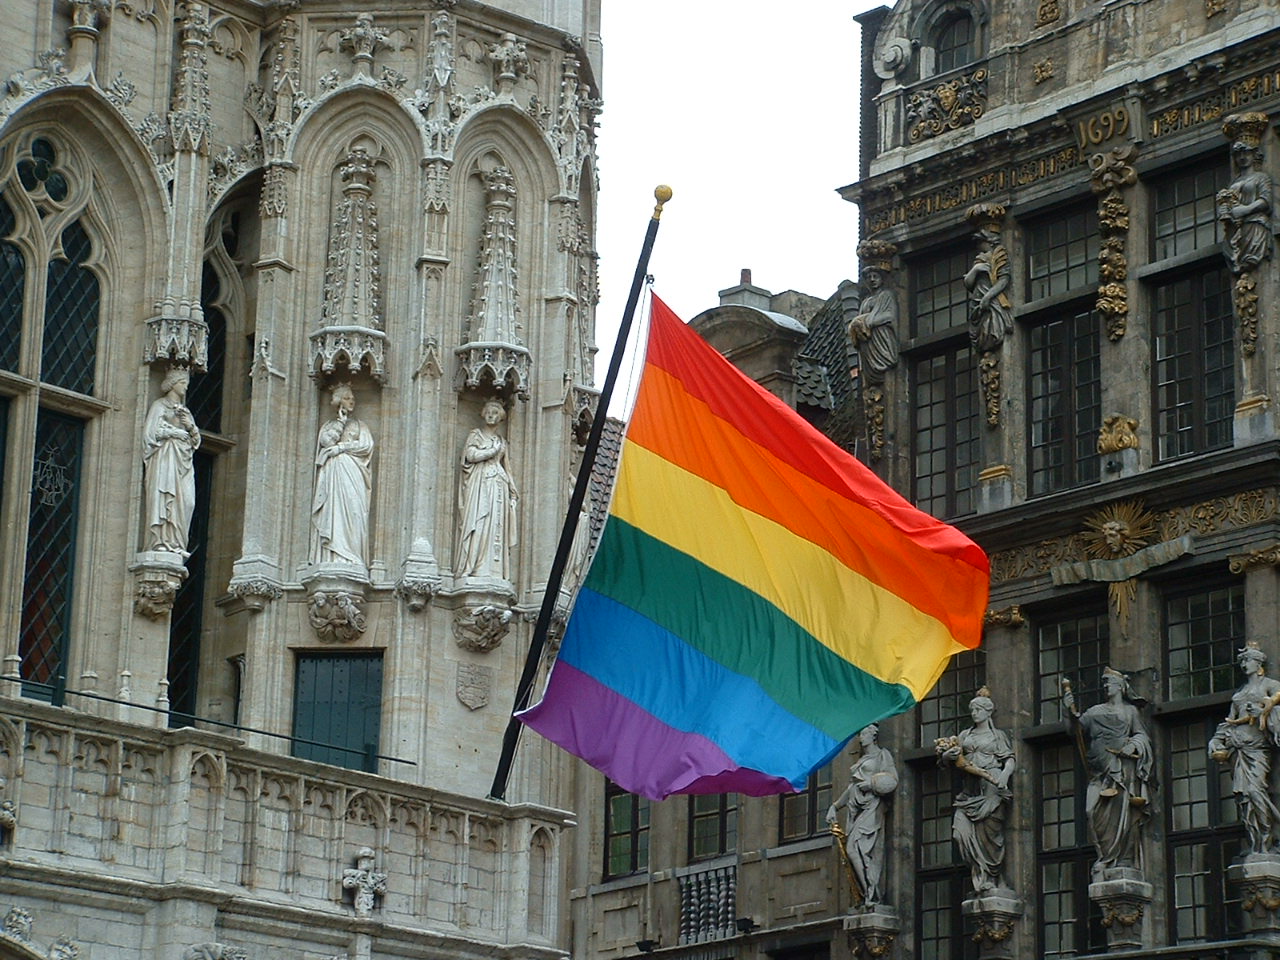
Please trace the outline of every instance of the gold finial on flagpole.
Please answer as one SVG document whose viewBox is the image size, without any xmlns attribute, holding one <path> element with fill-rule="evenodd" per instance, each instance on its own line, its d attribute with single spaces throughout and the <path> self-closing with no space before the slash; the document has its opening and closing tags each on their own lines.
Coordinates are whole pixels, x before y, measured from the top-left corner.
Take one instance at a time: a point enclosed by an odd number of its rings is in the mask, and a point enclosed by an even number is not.
<svg viewBox="0 0 1280 960">
<path fill-rule="evenodd" d="M 664 184 L 656 187 L 654 191 L 654 196 L 657 201 L 651 219 L 656 220 L 660 219 L 664 205 L 671 199 L 673 194 L 670 186 Z"/>
</svg>

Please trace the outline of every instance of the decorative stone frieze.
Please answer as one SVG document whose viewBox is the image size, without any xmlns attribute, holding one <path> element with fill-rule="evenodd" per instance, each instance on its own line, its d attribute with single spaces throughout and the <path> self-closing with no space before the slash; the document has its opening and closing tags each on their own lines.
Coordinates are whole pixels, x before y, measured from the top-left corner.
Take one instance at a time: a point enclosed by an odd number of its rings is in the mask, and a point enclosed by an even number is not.
<svg viewBox="0 0 1280 960">
<path fill-rule="evenodd" d="M 912 93 L 908 98 L 906 108 L 907 138 L 913 144 L 971 123 L 983 115 L 986 109 L 988 70 L 984 67 L 970 73 Z"/>
<path fill-rule="evenodd" d="M 1113 341 L 1119 340 L 1126 333 L 1128 312 L 1127 285 L 1128 268 L 1126 250 L 1130 211 L 1123 189 L 1136 183 L 1137 177 L 1132 164 L 1137 155 L 1137 145 L 1126 144 L 1104 153 L 1093 154 L 1089 159 L 1092 191 L 1099 196 L 1098 220 L 1101 232 L 1099 259 L 1099 287 L 1096 309 L 1105 318 L 1108 338 Z"/>
<path fill-rule="evenodd" d="M 183 952 L 182 960 L 248 960 L 248 954 L 244 949 L 230 945 L 217 942 L 202 942 L 190 946 Z"/>
<path fill-rule="evenodd" d="M 237 578 L 232 580 L 228 589 L 229 594 L 242 602 L 245 608 L 252 612 L 260 612 L 268 602 L 280 599 L 284 592 L 280 584 L 262 577 L 248 577 L 243 579 Z"/>
<path fill-rule="evenodd" d="M 379 383 L 386 381 L 386 336 L 383 330 L 381 275 L 379 259 L 377 209 L 372 196 L 376 161 L 363 146 L 353 147 L 339 169 L 343 185 L 332 223 L 325 276 L 320 328 L 311 334 L 311 377 L 320 379 L 345 369 L 353 373 L 364 368 Z"/>
<path fill-rule="evenodd" d="M 487 383 L 524 399 L 528 398 L 531 357 L 520 336 L 521 328 L 516 266 L 515 181 L 511 171 L 501 165 L 485 174 L 486 192 L 486 225 L 481 239 L 480 266 L 473 294 L 471 313 L 467 320 L 468 341 L 455 350 L 460 362 L 459 389 L 475 389 Z"/>
<path fill-rule="evenodd" d="M 509 632 L 514 613 L 510 608 L 494 604 L 481 604 L 461 608 L 455 612 L 454 623 L 455 640 L 459 646 L 470 651 L 484 653 L 497 648 Z"/>
</svg>

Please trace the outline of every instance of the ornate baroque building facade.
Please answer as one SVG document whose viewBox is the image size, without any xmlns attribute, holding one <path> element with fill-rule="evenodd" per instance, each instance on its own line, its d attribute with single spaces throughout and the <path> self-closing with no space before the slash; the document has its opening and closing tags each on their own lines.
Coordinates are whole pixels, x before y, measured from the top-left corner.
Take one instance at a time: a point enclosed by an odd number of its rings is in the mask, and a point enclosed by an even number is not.
<svg viewBox="0 0 1280 960">
<path fill-rule="evenodd" d="M 590 955 L 676 958 L 897 956 L 926 958 L 1071 957 L 1116 951 L 1184 958 L 1275 954 L 1279 921 L 1274 722 L 1260 718 L 1276 695 L 1280 583 L 1277 573 L 1280 260 L 1276 257 L 1280 32 L 1269 0 L 993 3 L 980 0 L 908 0 L 861 15 L 862 152 L 856 181 L 841 192 L 860 209 L 859 285 L 845 284 L 797 330 L 748 279 L 693 323 L 724 353 L 859 455 L 916 505 L 963 528 L 992 556 L 992 588 L 983 648 L 956 658 L 930 697 L 814 778 L 804 795 L 780 799 L 676 798 L 652 805 L 584 780 L 579 807 L 603 812 L 589 852 L 575 862 L 576 948 Z M 824 814 L 851 779 L 863 784 L 851 837 L 883 837 L 881 865 L 859 851 L 852 872 L 878 892 L 876 909 L 856 906 Z"/>
<path fill-rule="evenodd" d="M 533 742 L 519 755 L 506 804 L 485 800 L 514 688 L 564 511 L 583 426 L 594 412 L 595 125 L 599 107 L 599 4 L 593 0 L 385 3 L 141 0 L 5 1 L 0 106 L 0 908 L 0 957 L 125 958 L 563 956 L 571 769 L 565 759 Z"/>
</svg>

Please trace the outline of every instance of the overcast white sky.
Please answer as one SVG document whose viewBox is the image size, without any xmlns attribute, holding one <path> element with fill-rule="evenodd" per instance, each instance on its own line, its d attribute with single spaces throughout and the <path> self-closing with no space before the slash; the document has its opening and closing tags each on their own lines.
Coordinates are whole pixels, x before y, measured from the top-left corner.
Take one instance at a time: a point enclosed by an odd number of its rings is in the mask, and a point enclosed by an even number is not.
<svg viewBox="0 0 1280 960">
<path fill-rule="evenodd" d="M 742 268 L 752 268 L 754 283 L 773 292 L 794 289 L 825 298 L 846 278 L 855 279 L 856 207 L 838 197 L 836 189 L 857 179 L 857 91 L 861 35 L 853 15 L 880 4 L 870 0 L 680 0 L 603 0 L 603 99 L 598 145 L 601 188 L 598 216 L 601 298 L 597 314 L 597 383 L 601 386 L 659 182 L 671 185 L 675 195 L 665 209 L 650 266 L 655 290 L 685 321 L 718 302 L 717 291 L 737 283 Z"/>
</svg>

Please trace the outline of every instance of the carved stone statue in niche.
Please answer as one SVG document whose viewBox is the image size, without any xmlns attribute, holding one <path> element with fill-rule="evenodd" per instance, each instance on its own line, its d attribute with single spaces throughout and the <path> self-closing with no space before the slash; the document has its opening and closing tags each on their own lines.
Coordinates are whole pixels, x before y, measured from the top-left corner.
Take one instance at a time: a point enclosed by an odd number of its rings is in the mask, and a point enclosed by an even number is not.
<svg viewBox="0 0 1280 960">
<path fill-rule="evenodd" d="M 1246 679 L 1233 696 L 1228 716 L 1218 727 L 1208 746 L 1210 756 L 1220 763 L 1230 763 L 1232 768 L 1232 787 L 1249 840 L 1248 854 L 1273 854 L 1277 852 L 1274 831 L 1280 813 L 1271 795 L 1269 779 L 1274 753 L 1280 742 L 1280 719 L 1272 719 L 1273 708 L 1280 699 L 1280 682 L 1265 675 L 1266 656 L 1255 641 L 1250 641 L 1239 651 L 1238 662 Z"/>
<path fill-rule="evenodd" d="M 1085 805 L 1091 839 L 1097 848 L 1098 858 L 1094 867 L 1095 879 L 1103 879 L 1112 868 L 1141 869 L 1141 841 L 1150 813 L 1149 803 L 1154 764 L 1151 739 L 1139 712 L 1140 701 L 1133 696 L 1128 678 L 1123 674 L 1108 667 L 1103 672 L 1104 701 L 1078 714 L 1069 682 L 1064 678 L 1062 685 L 1063 710 L 1087 741 L 1086 757 L 1089 776 Z"/>
<path fill-rule="evenodd" d="M 896 247 L 884 241 L 867 240 L 858 244 L 858 255 L 862 265 L 862 281 L 865 292 L 857 313 L 847 324 L 848 334 L 858 348 L 862 367 L 868 380 L 873 383 L 882 383 L 886 372 L 896 366 L 899 360 L 899 344 L 897 332 L 898 306 L 896 295 L 886 284 Z"/>
<path fill-rule="evenodd" d="M 1251 270 L 1271 257 L 1274 243 L 1271 224 L 1273 180 L 1263 168 L 1262 139 L 1269 125 L 1267 114 L 1246 113 L 1228 117 L 1224 123 L 1223 131 L 1232 141 L 1231 154 L 1236 176 L 1229 187 L 1219 192 L 1216 199 L 1219 217 L 1225 227 L 1226 239 L 1224 252 L 1233 273 Z"/>
<path fill-rule="evenodd" d="M 469 433 L 462 454 L 459 500 L 460 522 L 455 564 L 455 577 L 510 581 L 512 573 L 511 555 L 517 542 L 517 514 L 518 492 L 508 467 L 507 443 L 497 430 L 507 414 L 500 400 L 490 398 L 481 410 L 482 425 Z"/>
<path fill-rule="evenodd" d="M 849 785 L 829 807 L 825 818 L 829 824 L 835 824 L 838 810 L 842 805 L 847 808 L 844 848 L 865 908 L 870 909 L 881 902 L 885 891 L 882 884 L 887 846 L 886 825 L 887 806 L 900 781 L 893 754 L 878 743 L 878 724 L 870 724 L 857 735 L 863 752 L 851 767 Z"/>
<path fill-rule="evenodd" d="M 186 558 L 189 530 L 195 503 L 195 488 L 193 456 L 201 441 L 201 435 L 185 402 L 190 373 L 184 368 L 172 366 L 161 383 L 161 397 L 152 403 L 144 424 L 144 479 L 147 550 L 172 552 Z"/>
<path fill-rule="evenodd" d="M 331 401 L 337 416 L 323 425 L 318 434 L 315 462 L 317 468 L 312 509 L 312 538 L 310 558 L 313 563 L 341 563 L 365 566 L 367 561 L 369 511 L 372 491 L 371 466 L 374 442 L 367 425 L 351 416 L 355 405 L 354 392 L 349 384 L 341 383 L 332 388 Z"/>
<path fill-rule="evenodd" d="M 999 350 L 1005 338 L 1014 329 L 1012 306 L 1006 292 L 1010 284 L 1009 255 L 1002 241 L 1001 229 L 1006 210 L 1001 205 L 984 203 L 971 206 L 965 215 L 977 229 L 974 238 L 978 242 L 979 250 L 971 267 L 962 280 L 972 299 L 969 320 L 971 341 L 978 351 L 984 353 Z"/>
<path fill-rule="evenodd" d="M 985 686 L 969 703 L 973 725 L 956 735 L 935 740 L 935 750 L 941 763 L 950 763 L 965 775 L 964 787 L 954 800 L 953 837 L 962 857 L 969 866 L 975 895 L 981 897 L 1009 889 L 1003 875 L 1005 848 L 1005 824 L 1012 795 L 1010 785 L 1016 766 L 1010 734 L 993 726 L 994 705 Z"/>
</svg>

